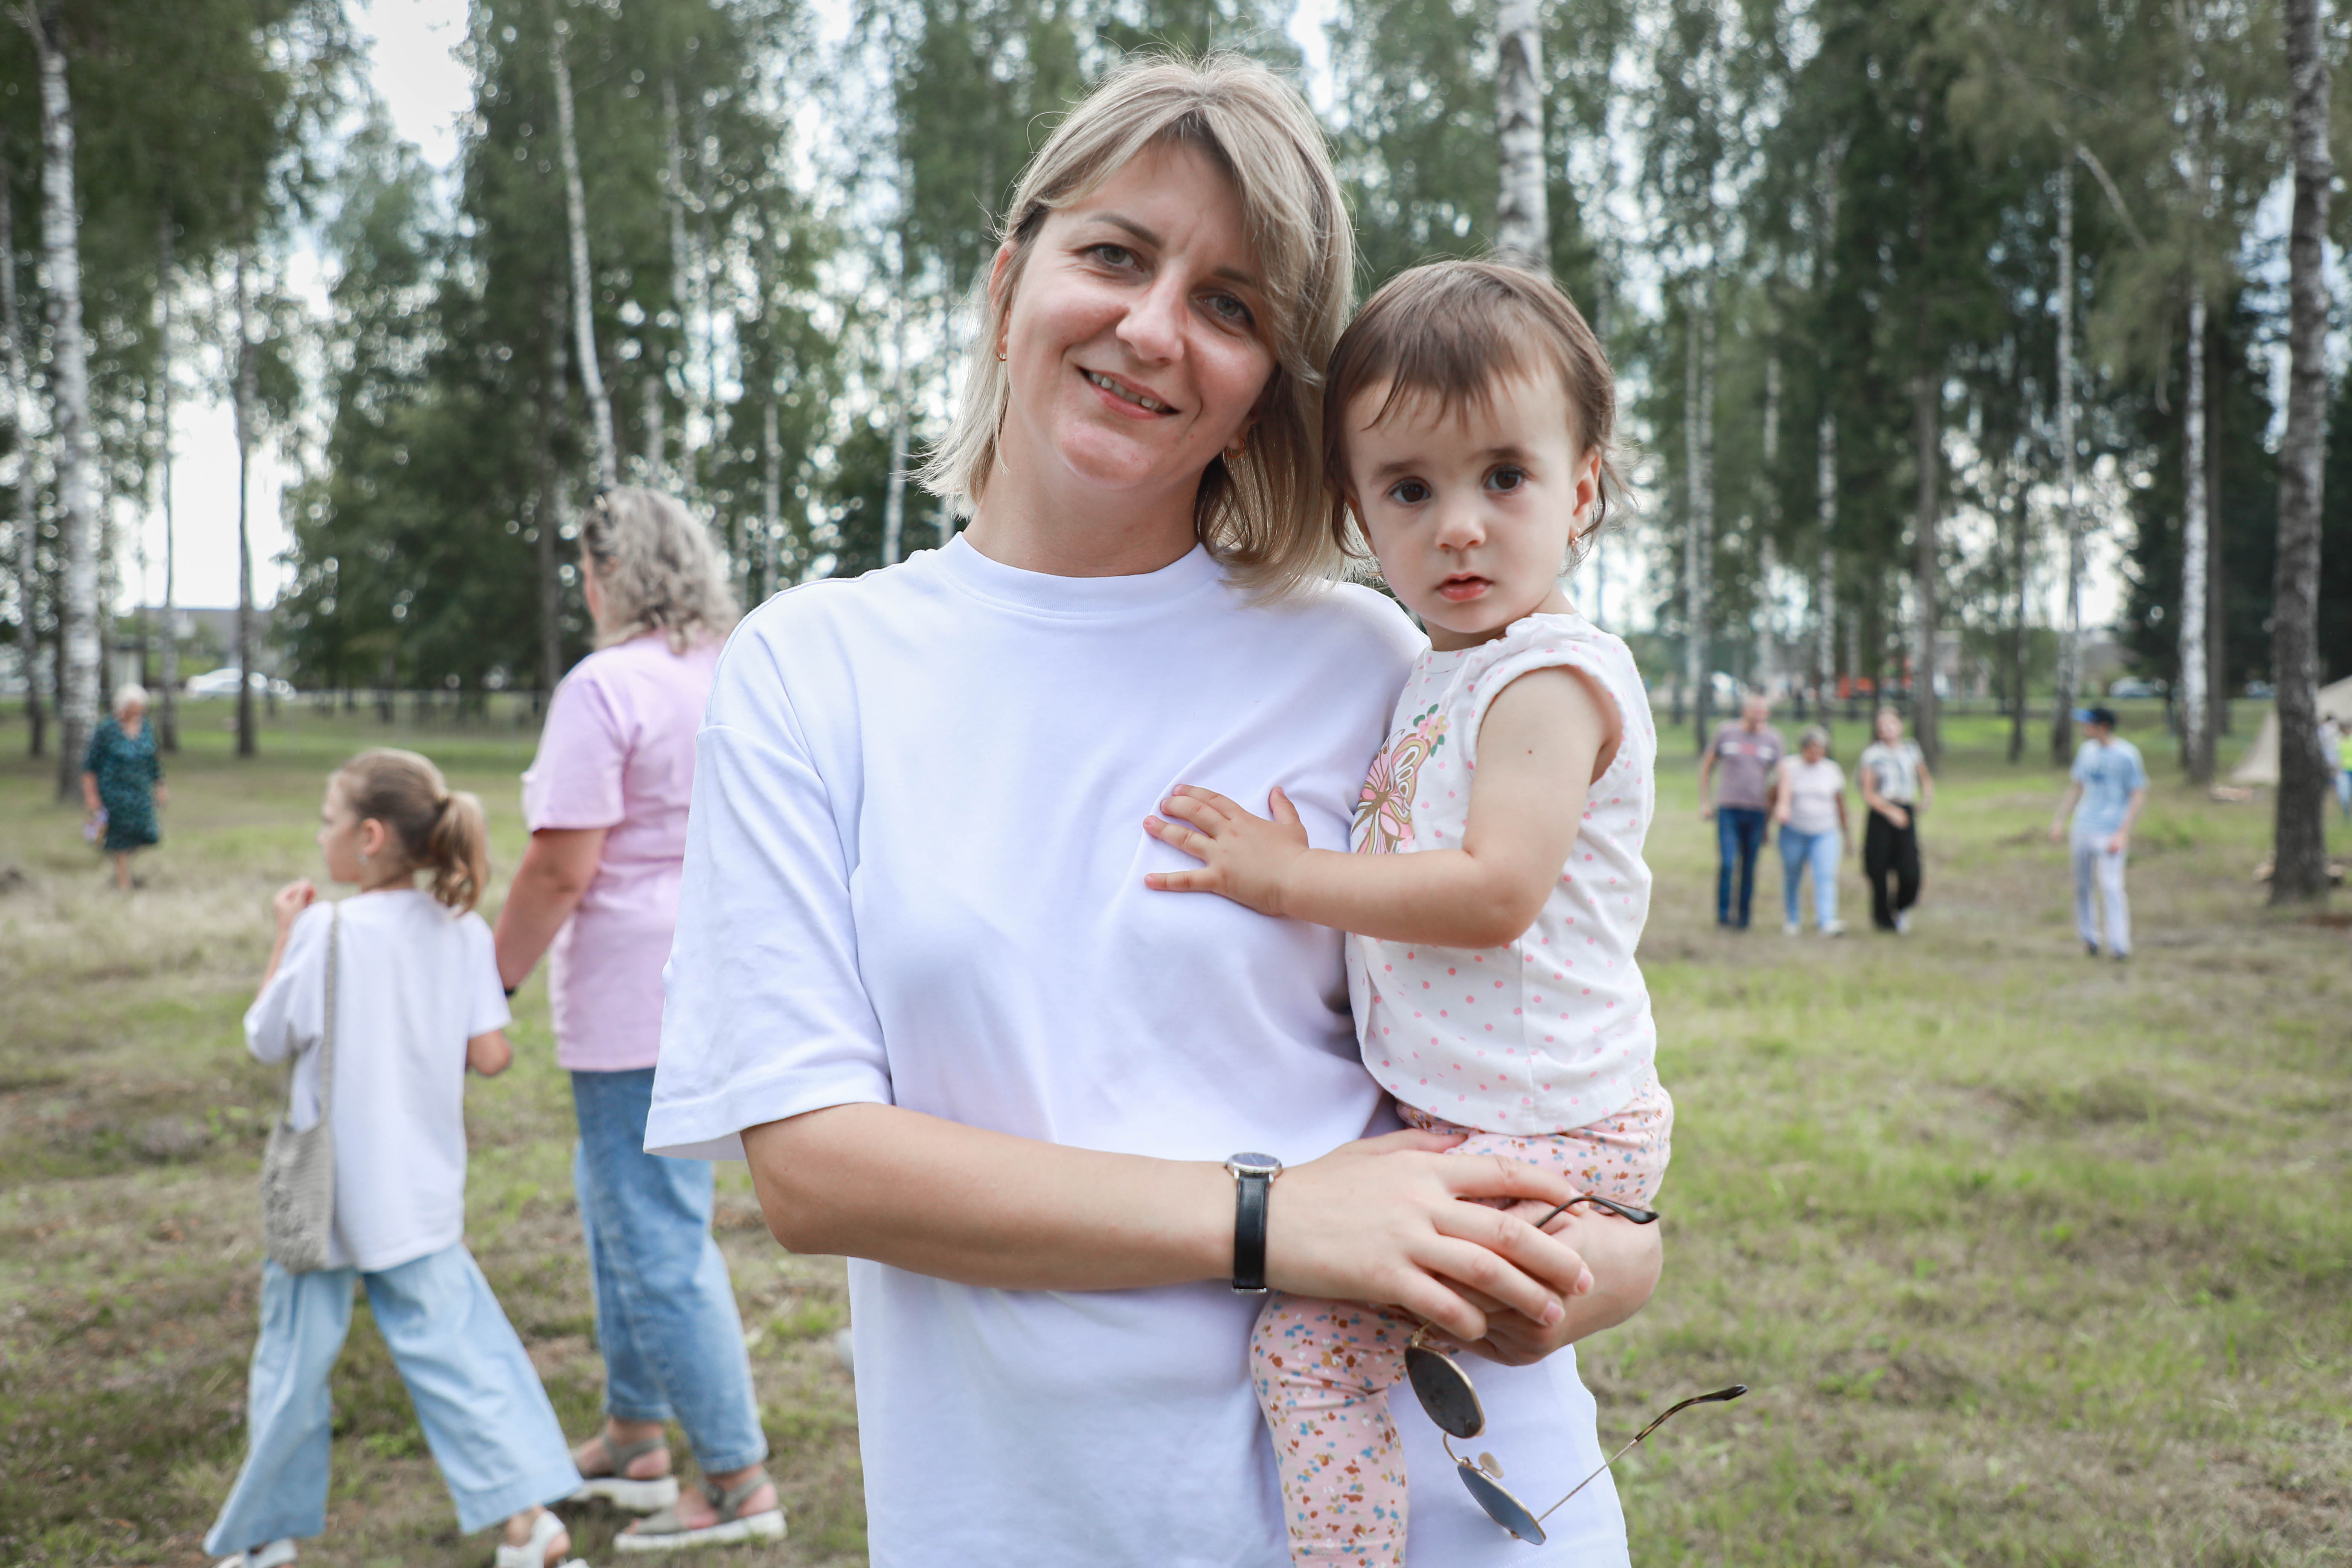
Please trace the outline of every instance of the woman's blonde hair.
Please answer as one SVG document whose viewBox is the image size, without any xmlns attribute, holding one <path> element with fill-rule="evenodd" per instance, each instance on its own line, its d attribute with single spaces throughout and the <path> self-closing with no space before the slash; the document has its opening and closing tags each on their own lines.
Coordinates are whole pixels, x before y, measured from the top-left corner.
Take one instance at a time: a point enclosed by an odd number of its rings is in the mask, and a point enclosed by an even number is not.
<svg viewBox="0 0 2352 1568">
<path fill-rule="evenodd" d="M 1319 448 L 1324 366 L 1352 302 L 1353 233 L 1320 127 L 1297 90 L 1265 66 L 1235 55 L 1212 55 L 1197 59 L 1145 53 L 1118 66 L 1065 117 L 1021 174 L 998 235 L 1008 254 L 1001 273 L 976 281 L 971 303 L 978 326 L 955 423 L 918 477 L 929 490 L 967 509 L 979 503 L 993 465 L 1010 396 L 1009 376 L 992 349 L 1004 332 L 1024 267 L 1049 214 L 1087 198 L 1149 145 L 1172 141 L 1202 150 L 1232 176 L 1272 318 L 1263 327 L 1276 364 L 1255 408 L 1247 447 L 1239 458 L 1222 454 L 1203 470 L 1195 502 L 1195 531 L 1236 583 L 1267 598 L 1338 573 L 1341 560 L 1319 523 L 1323 486 Z"/>
<path fill-rule="evenodd" d="M 432 896 L 451 910 L 472 911 L 486 889 L 489 874 L 486 819 L 478 798 L 467 792 L 450 792 L 438 768 L 422 754 L 381 747 L 359 753 L 332 775 L 331 785 L 360 821 L 377 820 L 384 825 L 408 868 L 433 872 Z"/>
<path fill-rule="evenodd" d="M 646 488 L 624 487 L 601 491 L 584 518 L 580 534 L 604 605 L 604 625 L 599 626 L 598 646 L 611 646 L 657 629 L 667 633 L 672 650 L 682 654 L 698 635 L 723 637 L 740 616 L 721 554 L 707 531 L 672 497 Z"/>
</svg>

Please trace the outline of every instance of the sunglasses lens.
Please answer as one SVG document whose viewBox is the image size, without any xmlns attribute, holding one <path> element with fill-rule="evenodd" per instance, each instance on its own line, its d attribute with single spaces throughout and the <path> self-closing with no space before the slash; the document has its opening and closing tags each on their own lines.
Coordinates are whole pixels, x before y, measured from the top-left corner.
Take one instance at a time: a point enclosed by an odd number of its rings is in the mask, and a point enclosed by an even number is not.
<svg viewBox="0 0 2352 1568">
<path fill-rule="evenodd" d="M 1415 1344 L 1405 1351 L 1408 1375 L 1419 1401 L 1433 1423 L 1454 1438 L 1476 1437 L 1484 1429 L 1483 1411 L 1470 1380 L 1448 1356 Z"/>
<path fill-rule="evenodd" d="M 1544 1529 L 1530 1510 L 1492 1479 L 1465 1461 L 1457 1462 L 1457 1470 L 1473 1499 L 1496 1523 L 1521 1541 L 1541 1545 L 1546 1538 Z"/>
</svg>

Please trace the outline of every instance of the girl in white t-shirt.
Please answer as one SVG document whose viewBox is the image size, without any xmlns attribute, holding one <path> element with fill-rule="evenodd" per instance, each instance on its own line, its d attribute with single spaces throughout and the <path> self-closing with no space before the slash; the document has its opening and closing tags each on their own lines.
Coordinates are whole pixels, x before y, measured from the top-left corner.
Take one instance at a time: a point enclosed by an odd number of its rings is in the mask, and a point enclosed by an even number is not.
<svg viewBox="0 0 2352 1568">
<path fill-rule="evenodd" d="M 1424 622 L 1433 645 L 1415 662 L 1355 813 L 1351 855 L 1310 849 L 1297 812 L 1278 789 L 1267 821 L 1208 790 L 1181 786 L 1146 829 L 1205 862 L 1201 869 L 1149 876 L 1154 889 L 1215 891 L 1257 910 L 1346 930 L 1350 985 L 1363 1060 L 1413 1127 L 1465 1136 L 1453 1152 L 1502 1156 L 1564 1170 L 1587 1195 L 1646 1214 L 1667 1163 L 1673 1105 L 1654 1075 L 1655 1027 L 1635 955 L 1652 883 L 1641 849 L 1654 810 L 1655 735 L 1644 689 L 1627 647 L 1576 613 L 1559 581 L 1601 525 L 1612 487 L 1613 382 L 1601 345 L 1573 304 L 1547 279 L 1494 263 L 1442 262 L 1403 273 L 1371 300 L 1336 347 L 1325 398 L 1325 452 L 1341 541 L 1369 540 L 1390 589 Z M 1294 1563 L 1401 1563 L 1406 1535 L 1405 1468 L 1385 1398 L 1423 1325 L 1397 1309 L 1276 1296 L 1253 1339 L 1253 1373 L 1277 1452 Z M 1507 1350 L 1515 1326 L 1499 1313 L 1490 1336 Z"/>
<path fill-rule="evenodd" d="M 294 1058 L 292 1117 L 315 1125 L 331 972 L 334 1039 L 325 1094 L 333 1142 L 333 1217 L 327 1268 L 297 1274 L 265 1259 L 260 1331 L 248 1376 L 248 1457 L 205 1544 L 231 1568 L 273 1568 L 295 1560 L 294 1540 L 323 1531 L 332 1424 L 329 1381 L 350 1324 L 356 1276 L 408 1391 L 466 1532 L 506 1522 L 495 1568 L 541 1568 L 564 1560 L 570 1538 L 547 1505 L 582 1485 L 537 1373 L 463 1241 L 465 1170 L 464 1074 L 502 1072 L 512 1054 L 502 1032 L 510 1020 L 487 924 L 472 910 L 488 879 L 484 814 L 473 795 L 451 792 L 432 763 L 412 752 L 376 750 L 359 754 L 329 780 L 318 837 L 330 879 L 362 889 L 335 907 L 319 903 L 308 879 L 289 883 L 273 898 L 278 936 L 245 1029 L 252 1054 L 266 1063 Z"/>
</svg>

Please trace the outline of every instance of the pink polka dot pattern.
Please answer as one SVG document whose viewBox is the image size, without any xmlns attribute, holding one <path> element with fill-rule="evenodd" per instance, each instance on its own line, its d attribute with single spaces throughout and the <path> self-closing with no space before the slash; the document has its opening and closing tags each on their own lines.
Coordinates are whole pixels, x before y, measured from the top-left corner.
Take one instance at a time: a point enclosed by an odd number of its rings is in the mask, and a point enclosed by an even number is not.
<svg viewBox="0 0 2352 1568">
<path fill-rule="evenodd" d="M 1252 1379 L 1276 1448 L 1293 1564 L 1402 1565 L 1409 1517 L 1405 1462 L 1384 1394 L 1404 1377 L 1404 1351 L 1421 1324 L 1396 1309 L 1276 1294 L 1260 1315 L 1251 1344 Z M 1534 1138 L 1481 1133 L 1405 1105 L 1399 1111 L 1411 1125 L 1441 1133 L 1473 1132 L 1451 1153 L 1497 1155 L 1565 1173 L 1577 1189 L 1643 1207 L 1654 1203 L 1670 1155 L 1673 1102 L 1653 1075 L 1626 1107 L 1590 1127 Z"/>
<path fill-rule="evenodd" d="M 1644 688 L 1627 646 L 1573 614 L 1526 616 L 1498 639 L 1470 649 L 1423 653 L 1398 700 L 1391 735 L 1371 773 L 1393 787 L 1403 774 L 1411 797 L 1404 822 L 1378 832 L 1360 816 L 1352 846 L 1362 854 L 1456 848 L 1464 840 L 1482 718 L 1496 697 L 1521 674 L 1555 666 L 1573 669 L 1612 702 L 1622 721 L 1616 755 L 1589 788 L 1576 841 L 1534 925 L 1507 947 L 1474 952 L 1350 935 L 1347 942 L 1351 994 L 1367 1068 L 1399 1101 L 1489 1131 L 1531 1136 L 1580 1126 L 1626 1104 L 1654 1068 L 1656 1030 L 1635 953 L 1646 917 L 1652 878 L 1641 852 L 1654 811 L 1656 734 Z"/>
</svg>

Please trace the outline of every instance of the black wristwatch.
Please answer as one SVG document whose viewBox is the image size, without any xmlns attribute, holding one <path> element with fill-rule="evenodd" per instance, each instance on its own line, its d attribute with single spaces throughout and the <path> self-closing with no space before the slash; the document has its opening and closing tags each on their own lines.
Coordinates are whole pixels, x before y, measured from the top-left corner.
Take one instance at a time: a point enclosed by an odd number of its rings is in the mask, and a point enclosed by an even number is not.
<svg viewBox="0 0 2352 1568">
<path fill-rule="evenodd" d="M 1281 1160 L 1265 1153 L 1244 1152 L 1233 1155 L 1223 1163 L 1236 1182 L 1236 1207 L 1232 1289 L 1238 1293 L 1261 1294 L 1266 1292 L 1265 1264 L 1270 1188 L 1284 1168 Z"/>
</svg>

